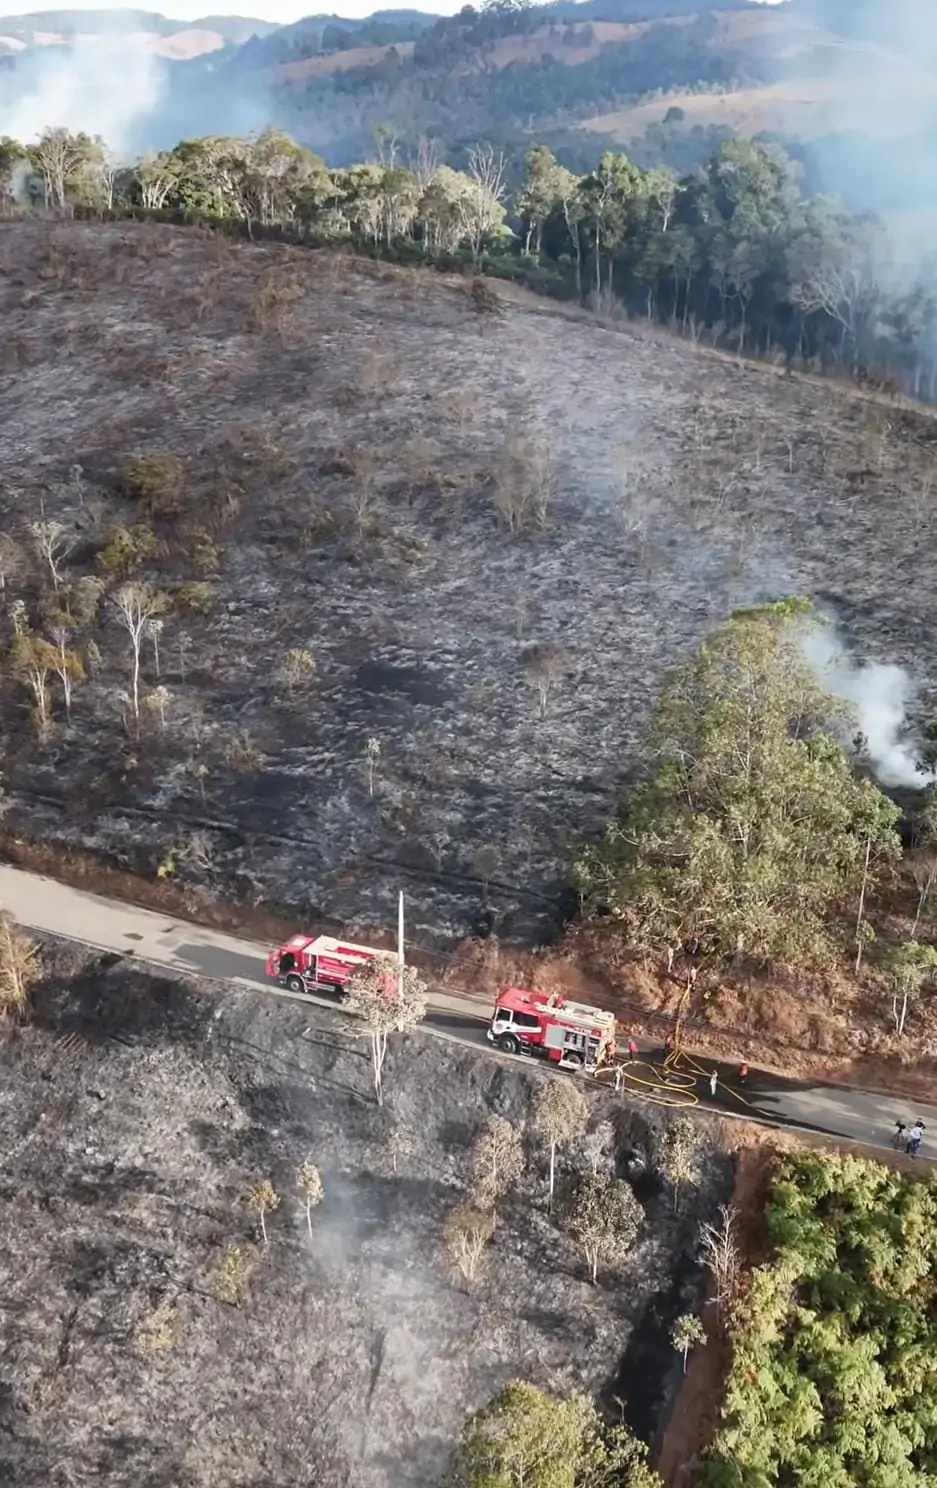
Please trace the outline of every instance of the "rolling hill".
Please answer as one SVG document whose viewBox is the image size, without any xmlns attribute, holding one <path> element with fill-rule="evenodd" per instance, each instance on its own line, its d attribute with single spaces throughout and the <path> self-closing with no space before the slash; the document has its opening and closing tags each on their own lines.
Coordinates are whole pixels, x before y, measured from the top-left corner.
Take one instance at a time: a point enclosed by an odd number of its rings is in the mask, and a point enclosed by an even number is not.
<svg viewBox="0 0 937 1488">
<path fill-rule="evenodd" d="M 239 47 L 253 36 L 266 37 L 278 28 L 265 20 L 238 17 L 210 16 L 185 23 L 171 20 L 158 13 L 138 10 L 75 10 L 63 9 L 0 17 L 0 54 L 14 56 L 34 49 L 72 47 L 93 48 L 96 42 L 122 38 L 130 46 L 170 61 L 183 61 L 230 47 Z"/>
</svg>

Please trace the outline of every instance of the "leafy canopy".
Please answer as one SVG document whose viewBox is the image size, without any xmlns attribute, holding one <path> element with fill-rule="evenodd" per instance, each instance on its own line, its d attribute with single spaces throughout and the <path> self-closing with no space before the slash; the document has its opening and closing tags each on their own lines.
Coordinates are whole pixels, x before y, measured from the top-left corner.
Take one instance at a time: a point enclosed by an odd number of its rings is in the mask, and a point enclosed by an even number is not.
<svg viewBox="0 0 937 1488">
<path fill-rule="evenodd" d="M 802 965 L 826 961 L 833 952 L 832 912 L 859 889 L 868 849 L 872 868 L 901 853 L 895 829 L 899 811 L 872 782 L 857 776 L 839 739 L 849 723 L 847 708 L 821 688 L 807 660 L 803 640 L 819 623 L 807 601 L 791 600 L 734 614 L 666 684 L 651 731 L 659 764 L 653 777 L 627 797 L 601 843 L 583 852 L 573 870 L 586 907 L 618 918 L 636 945 L 661 950 L 695 936 L 712 952 Z"/>
<path fill-rule="evenodd" d="M 488 1405 L 471 1418 L 462 1433 L 446 1488 L 660 1488 L 660 1479 L 646 1466 L 647 1448 L 622 1427 L 608 1429 L 602 1423 L 591 1400 L 579 1393 L 560 1400 L 525 1382 L 515 1382 L 506 1386 Z"/>
<path fill-rule="evenodd" d="M 720 1426 L 698 1481 L 702 1488 L 767 1488 L 771 1485 L 804 1485 L 808 1488 L 934 1488 L 937 1463 L 937 1331 L 934 1318 L 934 1278 L 937 1273 L 937 1188 L 932 1181 L 913 1183 L 881 1165 L 854 1158 L 805 1152 L 782 1160 L 765 1216 L 774 1259 L 754 1271 L 749 1294 L 735 1326 L 733 1362 Z"/>
</svg>

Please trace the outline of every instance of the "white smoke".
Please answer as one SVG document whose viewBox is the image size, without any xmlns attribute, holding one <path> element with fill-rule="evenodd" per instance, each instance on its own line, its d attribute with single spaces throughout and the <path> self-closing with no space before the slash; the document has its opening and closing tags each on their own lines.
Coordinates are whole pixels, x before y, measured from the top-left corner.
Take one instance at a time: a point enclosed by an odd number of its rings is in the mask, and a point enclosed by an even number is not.
<svg viewBox="0 0 937 1488">
<path fill-rule="evenodd" d="M 878 780 L 883 786 L 922 789 L 936 778 L 930 773 L 922 773 L 917 767 L 919 754 L 915 748 L 908 715 L 913 689 L 907 673 L 896 665 L 856 662 L 847 655 L 842 641 L 832 625 L 808 630 L 803 639 L 804 650 L 821 684 L 828 692 L 853 706 L 859 732 L 864 736 L 868 756 Z"/>
<path fill-rule="evenodd" d="M 127 159 L 134 153 L 139 126 L 156 111 L 165 87 L 165 73 L 158 59 L 147 51 L 140 37 L 78 37 L 69 51 L 35 49 L 15 70 L 0 99 L 0 133 L 30 143 L 47 128 L 65 127 L 68 131 L 99 135 L 118 158 Z"/>
</svg>

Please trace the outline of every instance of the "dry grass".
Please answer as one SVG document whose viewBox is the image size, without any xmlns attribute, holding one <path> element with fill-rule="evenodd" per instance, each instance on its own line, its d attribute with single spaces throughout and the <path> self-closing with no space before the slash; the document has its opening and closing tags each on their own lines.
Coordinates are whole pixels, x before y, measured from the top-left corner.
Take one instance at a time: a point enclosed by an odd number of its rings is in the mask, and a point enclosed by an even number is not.
<svg viewBox="0 0 937 1488">
<path fill-rule="evenodd" d="M 391 927 L 398 887 L 406 887 L 417 940 L 457 941 L 491 920 L 504 941 L 540 944 L 557 928 L 569 839 L 601 828 L 641 754 L 644 729 L 662 675 L 735 607 L 784 593 L 807 592 L 838 609 L 849 637 L 867 656 L 908 666 L 920 686 L 922 715 L 937 707 L 937 672 L 919 650 L 937 622 L 937 587 L 923 556 L 936 493 L 933 420 L 906 407 L 735 362 L 623 323 L 613 329 L 499 285 L 502 308 L 481 337 L 462 282 L 337 255 L 234 244 L 185 230 L 49 226 L 31 222 L 0 227 L 0 327 L 19 364 L 2 374 L 0 529 L 17 552 L 31 552 L 27 526 L 40 502 L 75 533 L 65 592 L 89 680 L 76 686 L 70 729 L 57 700 L 51 739 L 37 750 L 21 689 L 4 682 L 10 832 L 96 853 L 147 877 L 194 833 L 208 848 L 178 863 L 180 886 L 301 919 Z M 170 596 L 158 650 L 143 642 L 143 690 L 169 689 L 164 723 L 147 711 L 138 742 L 124 726 L 131 653 L 107 592 L 91 601 L 90 578 L 112 587 L 129 571 Z M 849 992 L 818 986 L 790 991 L 790 1038 L 848 1055 Z M 531 647 L 563 653 L 564 669 L 543 713 L 523 665 Z M 6 582 L 37 623 L 50 601 L 30 560 Z M 779 1004 L 727 998 L 721 1017 L 750 1019 L 753 1037 Z M 296 652 L 315 658 L 299 686 L 282 686 L 284 660 Z M 370 738 L 381 746 L 372 796 L 361 760 Z M 885 1032 L 884 1012 L 864 1009 L 860 1023 L 872 1041 Z M 197 315 L 190 299 L 223 262 L 223 273 Z M 289 286 L 287 316 L 271 302 L 270 286 Z M 624 969 L 623 994 L 637 1001 L 636 972 Z M 40 277 L 45 265 L 69 263 L 69 276 Z M 80 498 L 67 473 L 78 463 L 85 473 Z"/>
</svg>

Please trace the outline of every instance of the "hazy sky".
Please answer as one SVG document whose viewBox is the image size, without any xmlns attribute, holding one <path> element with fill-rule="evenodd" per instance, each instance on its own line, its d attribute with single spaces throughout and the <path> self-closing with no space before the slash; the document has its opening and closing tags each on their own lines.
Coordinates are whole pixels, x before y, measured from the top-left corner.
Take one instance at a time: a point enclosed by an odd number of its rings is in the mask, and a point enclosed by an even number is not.
<svg viewBox="0 0 937 1488">
<path fill-rule="evenodd" d="M 465 0 L 321 0 L 258 0 L 252 5 L 249 0 L 239 0 L 202 3 L 198 0 L 167 0 L 163 3 L 143 3 L 130 7 L 125 0 L 88 0 L 88 8 L 99 9 L 137 8 L 157 12 L 175 20 L 191 21 L 208 14 L 235 15 L 267 20 L 282 24 L 290 23 L 308 15 L 333 13 L 349 17 L 366 16 L 381 8 L 395 8 L 398 4 L 439 14 L 455 14 Z M 0 15 L 20 15 L 53 8 L 48 4 L 33 5 L 26 0 L 14 5 L 0 0 Z M 762 3 L 776 3 L 776 0 L 762 0 Z M 70 6 L 74 10 L 82 7 Z"/>
<path fill-rule="evenodd" d="M 381 8 L 396 6 L 398 0 L 320 0 L 256 0 L 252 5 L 251 0 L 217 0 L 167 0 L 163 3 L 129 3 L 125 0 L 88 0 L 87 7 L 69 5 L 68 9 L 139 9 L 161 14 L 171 19 L 190 22 L 207 15 L 243 16 L 286 24 L 314 14 L 336 14 L 349 17 L 366 16 Z M 407 8 L 425 10 L 437 14 L 455 14 L 465 0 L 405 0 Z M 35 5 L 26 0 L 14 5 L 7 0 L 0 0 L 0 16 L 32 14 L 53 8 L 48 3 Z"/>
</svg>

